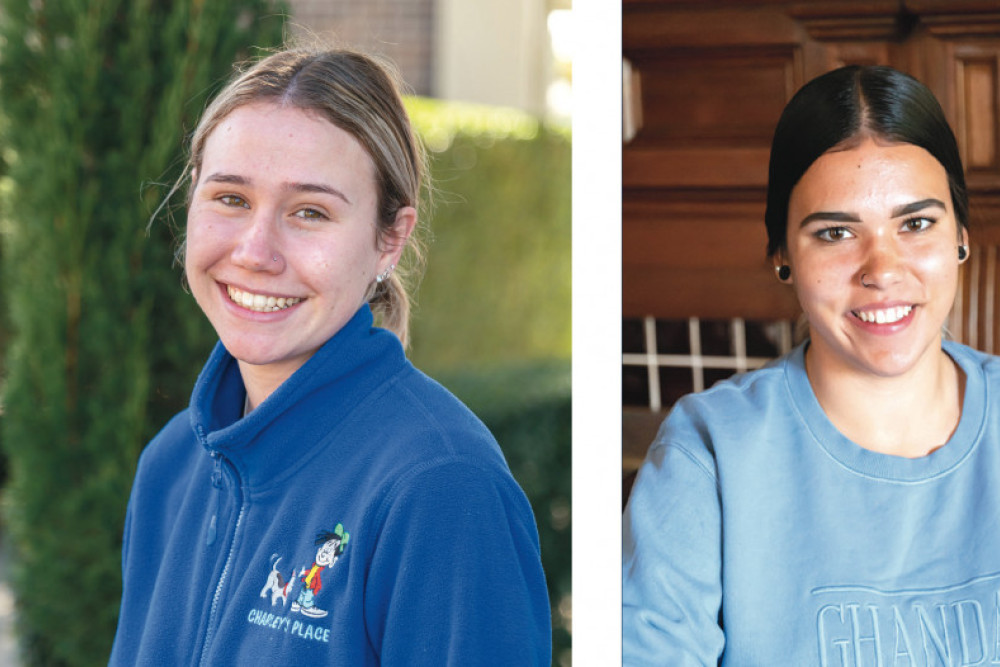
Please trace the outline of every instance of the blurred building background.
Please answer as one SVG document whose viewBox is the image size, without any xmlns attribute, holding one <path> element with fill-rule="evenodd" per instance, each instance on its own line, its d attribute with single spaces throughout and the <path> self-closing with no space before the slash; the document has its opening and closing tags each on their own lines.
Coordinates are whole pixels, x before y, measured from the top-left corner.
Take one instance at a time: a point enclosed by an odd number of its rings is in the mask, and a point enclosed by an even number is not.
<svg viewBox="0 0 1000 667">
<path fill-rule="evenodd" d="M 331 36 L 342 43 L 382 53 L 397 63 L 405 79 L 417 95 L 516 108 L 537 116 L 568 121 L 570 111 L 568 89 L 570 56 L 568 49 L 572 0 L 366 0 L 362 2 L 319 0 L 290 0 L 294 33 Z"/>
</svg>

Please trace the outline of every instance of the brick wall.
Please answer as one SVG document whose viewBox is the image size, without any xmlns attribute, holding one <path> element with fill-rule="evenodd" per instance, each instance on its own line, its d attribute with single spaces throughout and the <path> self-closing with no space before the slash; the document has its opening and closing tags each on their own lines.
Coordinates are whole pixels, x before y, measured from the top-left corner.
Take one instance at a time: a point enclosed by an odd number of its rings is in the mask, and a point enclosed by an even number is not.
<svg viewBox="0 0 1000 667">
<path fill-rule="evenodd" d="M 305 33 L 333 39 L 335 43 L 385 55 L 395 62 L 409 86 L 418 94 L 427 95 L 433 93 L 433 54 L 435 14 L 434 0 L 290 0 L 293 24 L 302 27 L 293 29 L 296 36 Z"/>
</svg>

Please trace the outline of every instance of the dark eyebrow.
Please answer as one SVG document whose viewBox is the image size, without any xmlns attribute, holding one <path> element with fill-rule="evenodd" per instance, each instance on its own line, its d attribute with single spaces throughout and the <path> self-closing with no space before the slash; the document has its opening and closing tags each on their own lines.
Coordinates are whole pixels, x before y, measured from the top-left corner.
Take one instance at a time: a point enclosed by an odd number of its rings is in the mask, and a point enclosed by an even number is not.
<svg viewBox="0 0 1000 667">
<path fill-rule="evenodd" d="M 895 218 L 911 214 L 930 207 L 935 207 L 947 211 L 946 205 L 940 200 L 933 198 L 930 198 L 900 206 L 892 210 L 892 217 Z"/>
<path fill-rule="evenodd" d="M 911 203 L 899 206 L 892 210 L 891 217 L 896 218 L 908 215 L 932 207 L 939 208 L 947 212 L 947 206 L 941 201 L 935 198 L 929 198 Z M 836 211 L 828 212 L 821 211 L 806 216 L 800 223 L 801 228 L 812 222 L 818 220 L 833 222 L 849 222 L 858 223 L 862 222 L 857 214 Z"/>
<path fill-rule="evenodd" d="M 800 223 L 801 228 L 812 222 L 818 220 L 833 222 L 852 222 L 857 223 L 862 221 L 858 215 L 850 213 L 833 211 L 834 212 L 826 212 L 821 211 L 807 215 Z"/>
<path fill-rule="evenodd" d="M 307 183 L 290 183 L 285 186 L 286 189 L 298 192 L 313 193 L 321 193 L 330 195 L 339 198 L 348 204 L 352 204 L 349 198 L 343 193 L 335 188 L 323 184 Z M 242 176 L 234 174 L 215 173 L 206 177 L 205 182 L 209 182 L 248 186 L 250 185 L 250 180 Z"/>
</svg>

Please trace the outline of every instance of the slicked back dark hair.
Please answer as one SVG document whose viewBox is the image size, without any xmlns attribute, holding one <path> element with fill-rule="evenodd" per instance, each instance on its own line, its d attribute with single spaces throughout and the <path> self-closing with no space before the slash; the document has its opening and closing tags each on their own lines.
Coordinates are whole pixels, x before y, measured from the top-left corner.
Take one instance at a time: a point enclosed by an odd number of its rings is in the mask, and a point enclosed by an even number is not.
<svg viewBox="0 0 1000 667">
<path fill-rule="evenodd" d="M 947 174 L 954 213 L 960 229 L 968 229 L 968 200 L 963 169 L 955 137 L 937 100 L 928 88 L 911 76 L 889 67 L 881 66 L 846 66 L 824 74 L 810 81 L 795 94 L 785 108 L 775 130 L 770 156 L 765 222 L 768 235 L 768 257 L 786 248 L 789 200 L 792 190 L 812 163 L 829 150 L 852 139 L 867 136 L 895 143 L 907 143 L 923 148 L 943 166 Z"/>
</svg>

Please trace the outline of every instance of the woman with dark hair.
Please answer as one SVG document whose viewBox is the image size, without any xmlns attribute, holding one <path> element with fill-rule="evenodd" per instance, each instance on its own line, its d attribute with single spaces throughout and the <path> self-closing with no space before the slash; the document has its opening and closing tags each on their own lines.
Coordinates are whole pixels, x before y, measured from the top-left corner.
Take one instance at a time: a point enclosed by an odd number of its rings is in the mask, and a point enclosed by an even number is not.
<svg viewBox="0 0 1000 667">
<path fill-rule="evenodd" d="M 661 428 L 636 481 L 624 519 L 623 580 L 624 664 L 882 665 L 979 664 L 1000 659 L 1000 530 L 1000 413 L 989 396 L 1000 389 L 1000 367 L 995 358 L 944 339 L 942 331 L 957 290 L 959 266 L 968 256 L 968 202 L 956 141 L 934 96 L 917 80 L 887 67 L 845 67 L 812 80 L 788 103 L 776 128 L 770 159 L 766 224 L 776 276 L 794 288 L 808 325 L 808 339 L 783 359 L 679 401 Z"/>
</svg>

